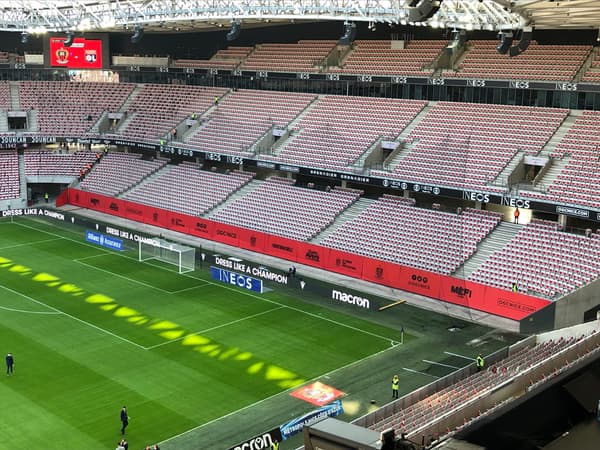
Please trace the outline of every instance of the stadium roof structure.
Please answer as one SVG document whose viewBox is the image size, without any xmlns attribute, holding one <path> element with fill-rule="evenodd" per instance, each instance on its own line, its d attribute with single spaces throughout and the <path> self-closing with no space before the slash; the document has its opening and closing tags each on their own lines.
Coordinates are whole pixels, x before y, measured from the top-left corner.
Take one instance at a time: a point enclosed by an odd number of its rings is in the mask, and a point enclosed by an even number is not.
<svg viewBox="0 0 600 450">
<path fill-rule="evenodd" d="M 600 1 L 596 0 L 347 0 L 109 0 L 72 0 L 52 1 L 30 0 L 0 0 L 0 30 L 32 33 L 76 31 L 120 31 L 142 27 L 151 32 L 203 31 L 230 26 L 232 21 L 240 21 L 248 27 L 297 21 L 329 21 L 333 20 L 378 23 L 421 25 L 443 28 L 495 30 L 515 29 L 524 26 L 532 26 L 536 28 L 597 28 L 600 24 Z M 422 13 L 433 8 L 433 14 Z"/>
</svg>

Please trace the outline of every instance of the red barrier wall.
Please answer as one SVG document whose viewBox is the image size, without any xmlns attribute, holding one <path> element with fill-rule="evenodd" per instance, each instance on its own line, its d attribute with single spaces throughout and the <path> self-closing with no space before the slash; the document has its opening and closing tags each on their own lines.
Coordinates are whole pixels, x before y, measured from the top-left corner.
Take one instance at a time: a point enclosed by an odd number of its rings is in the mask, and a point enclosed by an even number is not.
<svg viewBox="0 0 600 450">
<path fill-rule="evenodd" d="M 299 263 L 321 268 L 327 270 L 471 308 L 515 320 L 520 320 L 550 303 L 544 299 L 507 291 L 482 284 L 345 252 L 321 246 L 199 218 L 88 192 L 68 188 L 62 200 L 70 204 L 192 235 Z"/>
</svg>

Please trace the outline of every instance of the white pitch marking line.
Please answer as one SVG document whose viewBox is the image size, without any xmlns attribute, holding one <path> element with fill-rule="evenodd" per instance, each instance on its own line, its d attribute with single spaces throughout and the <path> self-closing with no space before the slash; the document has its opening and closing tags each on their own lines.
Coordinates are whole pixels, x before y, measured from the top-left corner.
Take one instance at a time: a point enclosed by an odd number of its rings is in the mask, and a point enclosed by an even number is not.
<svg viewBox="0 0 600 450">
<path fill-rule="evenodd" d="M 61 314 L 60 312 L 52 311 L 33 311 L 16 309 L 2 306 L 0 306 L 0 309 L 12 312 L 22 313 L 33 314 L 52 315 L 56 315 Z"/>
<path fill-rule="evenodd" d="M 403 370 L 408 371 L 410 372 L 424 375 L 438 379 L 440 378 L 440 377 L 430 374 L 423 372 L 418 371 L 413 369 L 405 368 L 403 366 Z"/>
<path fill-rule="evenodd" d="M 42 305 L 60 314 L 62 314 L 74 320 L 84 324 L 97 330 L 123 341 L 142 349 L 146 350 L 146 348 L 141 345 L 120 336 L 114 333 L 88 322 L 76 317 L 61 310 L 57 308 L 53 307 L 31 297 L 19 292 L 5 286 L 0 286 L 4 289 L 15 294 L 23 297 L 40 305 Z"/>
<path fill-rule="evenodd" d="M 443 352 L 448 355 L 462 358 L 473 362 L 474 358 L 470 357 L 466 357 L 466 356 L 455 353 L 450 352 L 446 351 Z"/>
<path fill-rule="evenodd" d="M 12 245 L 10 246 L 0 247 L 0 250 L 4 250 L 9 249 L 16 248 L 24 246 L 29 246 L 42 243 L 57 241 L 63 239 L 61 238 L 52 238 L 54 239 L 49 239 L 32 242 L 25 243 Z"/>
<path fill-rule="evenodd" d="M 422 360 L 422 361 L 428 364 L 438 365 L 441 366 L 454 369 L 461 369 L 461 367 L 459 367 L 451 365 L 438 362 L 435 361 L 425 360 L 426 359 Z"/>
<path fill-rule="evenodd" d="M 203 283 L 205 284 L 201 284 L 194 286 L 174 291 L 170 291 L 171 294 L 176 294 L 199 288 L 202 287 L 209 286 L 209 283 Z"/>
<path fill-rule="evenodd" d="M 197 335 L 206 333 L 221 328 L 225 327 L 247 320 L 284 308 L 282 306 L 274 308 L 264 311 L 232 321 L 196 332 L 186 334 L 185 336 L 160 343 L 145 348 L 149 350 L 162 346 L 175 342 L 180 341 L 191 335 Z"/>
</svg>

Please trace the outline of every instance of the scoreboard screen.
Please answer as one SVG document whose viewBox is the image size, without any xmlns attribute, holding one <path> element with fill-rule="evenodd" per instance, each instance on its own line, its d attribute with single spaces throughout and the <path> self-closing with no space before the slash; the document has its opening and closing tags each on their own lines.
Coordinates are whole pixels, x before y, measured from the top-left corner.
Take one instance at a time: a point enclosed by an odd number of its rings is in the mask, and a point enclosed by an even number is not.
<svg viewBox="0 0 600 450">
<path fill-rule="evenodd" d="M 103 41 L 100 39 L 88 39 L 76 37 L 70 47 L 64 47 L 65 37 L 50 37 L 50 44 L 49 48 L 50 64 L 51 67 L 61 67 L 77 69 L 102 69 L 103 65 L 102 56 Z"/>
</svg>

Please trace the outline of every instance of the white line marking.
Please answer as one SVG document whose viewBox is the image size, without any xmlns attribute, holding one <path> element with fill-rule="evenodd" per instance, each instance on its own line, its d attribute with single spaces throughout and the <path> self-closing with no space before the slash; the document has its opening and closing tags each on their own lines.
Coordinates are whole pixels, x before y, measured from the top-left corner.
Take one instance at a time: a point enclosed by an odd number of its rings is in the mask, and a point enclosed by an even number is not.
<svg viewBox="0 0 600 450">
<path fill-rule="evenodd" d="M 12 312 L 24 313 L 31 314 L 53 315 L 61 314 L 60 312 L 52 311 L 35 311 L 23 310 L 5 307 L 0 305 L 0 309 Z"/>
<path fill-rule="evenodd" d="M 29 246 L 42 243 L 49 242 L 57 241 L 63 239 L 61 238 L 54 238 L 52 239 L 41 240 L 39 241 L 31 242 L 20 244 L 11 245 L 11 246 L 0 247 L 0 250 L 4 250 L 9 249 L 16 248 L 24 246 Z"/>
<path fill-rule="evenodd" d="M 197 335 L 209 332 L 221 328 L 235 324 L 243 321 L 251 319 L 255 317 L 269 313 L 283 308 L 283 306 L 278 307 L 274 308 L 251 315 L 232 321 L 206 329 L 197 332 L 189 333 L 184 336 L 147 347 L 145 347 L 149 350 L 162 346 L 175 342 L 180 341 L 191 335 Z"/>
<path fill-rule="evenodd" d="M 172 294 L 176 294 L 199 288 L 202 287 L 208 286 L 210 284 L 208 283 L 205 283 L 186 288 L 185 288 L 178 290 L 169 292 Z"/>
<path fill-rule="evenodd" d="M 403 366 L 403 370 L 408 371 L 410 372 L 424 375 L 438 379 L 440 378 L 440 377 L 430 374 L 423 372 L 418 371 L 413 369 L 405 368 Z"/>
<path fill-rule="evenodd" d="M 466 357 L 466 356 L 450 352 L 446 351 L 443 352 L 446 354 L 452 356 L 460 357 L 461 358 L 471 361 L 471 362 L 474 361 L 474 358 L 470 357 Z"/>
<path fill-rule="evenodd" d="M 244 290 L 240 290 L 226 285 L 222 283 L 217 283 L 187 274 L 179 274 L 179 275 L 205 282 L 207 284 L 221 287 L 221 288 L 236 292 L 243 295 L 290 309 L 299 313 L 323 320 L 340 326 L 390 342 L 395 340 L 394 338 L 382 336 L 344 323 L 302 310 L 302 309 L 282 304 L 272 300 L 252 294 Z M 88 246 L 98 250 L 97 246 L 82 241 L 69 238 L 30 226 L 19 223 L 17 225 L 40 232 L 59 237 L 76 243 L 82 245 Z M 104 253 L 119 256 L 139 263 L 137 258 L 118 253 L 107 251 Z M 169 270 L 159 265 L 151 264 L 148 260 L 140 263 L 142 263 L 164 270 Z M 48 223 L 48 225 L 58 228 L 56 225 Z M 63 230 L 69 233 L 70 230 Z"/>
<path fill-rule="evenodd" d="M 435 361 L 425 360 L 426 359 L 422 360 L 422 361 L 428 364 L 437 365 L 449 368 L 456 369 L 461 369 L 461 367 L 459 367 L 451 365 L 438 362 Z"/>
<path fill-rule="evenodd" d="M 134 342 L 120 336 L 116 334 L 91 323 L 83 320 L 56 308 L 46 304 L 45 303 L 19 292 L 5 286 L 0 286 L 4 289 L 15 294 L 23 297 L 31 301 L 44 306 L 60 314 L 62 314 L 74 320 L 84 324 L 97 330 L 123 341 L 142 349 L 146 350 L 146 348 Z"/>
</svg>

